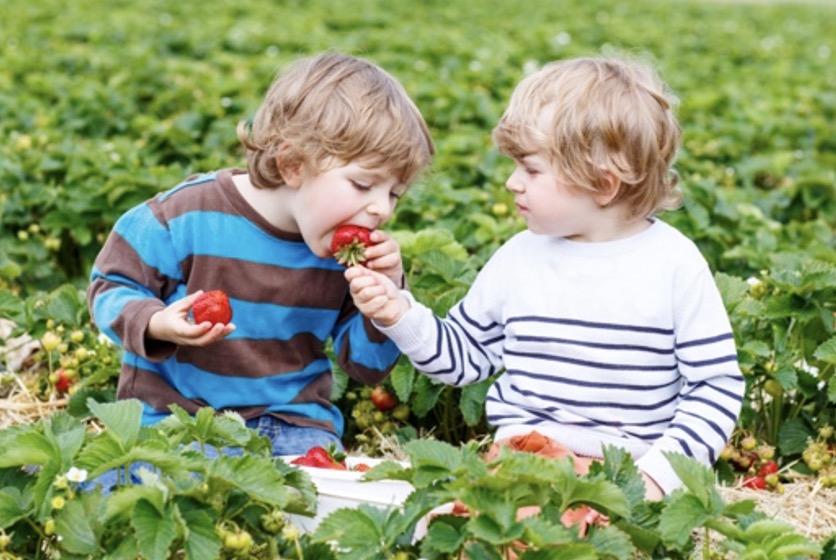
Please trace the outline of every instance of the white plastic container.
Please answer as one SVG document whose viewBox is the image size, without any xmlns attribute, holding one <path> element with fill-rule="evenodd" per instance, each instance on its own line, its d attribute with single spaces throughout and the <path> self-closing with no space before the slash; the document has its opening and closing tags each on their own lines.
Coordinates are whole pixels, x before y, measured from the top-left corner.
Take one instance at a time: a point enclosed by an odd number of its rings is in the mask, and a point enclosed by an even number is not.
<svg viewBox="0 0 836 560">
<path fill-rule="evenodd" d="M 317 488 L 318 496 L 316 516 L 312 518 L 296 515 L 290 516 L 295 525 L 301 530 L 308 532 L 313 531 L 328 514 L 340 508 L 355 508 L 364 503 L 383 508 L 402 505 L 413 490 L 412 485 L 404 481 L 392 480 L 371 481 L 365 482 L 360 480 L 365 472 L 348 470 L 344 471 L 338 470 L 294 465 L 308 474 Z M 383 459 L 360 457 L 347 457 L 346 462 L 349 468 L 361 463 L 373 467 L 384 461 Z M 283 456 L 283 460 L 289 464 L 298 456 Z"/>
</svg>

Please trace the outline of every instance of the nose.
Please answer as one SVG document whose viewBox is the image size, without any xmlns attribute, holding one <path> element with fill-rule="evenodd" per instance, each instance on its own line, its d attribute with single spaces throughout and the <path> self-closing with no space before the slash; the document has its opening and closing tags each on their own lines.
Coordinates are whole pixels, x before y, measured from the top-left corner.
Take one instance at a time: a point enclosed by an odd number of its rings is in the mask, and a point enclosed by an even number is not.
<svg viewBox="0 0 836 560">
<path fill-rule="evenodd" d="M 386 189 L 377 189 L 372 195 L 366 207 L 367 213 L 378 218 L 379 223 L 384 223 L 390 218 L 394 210 L 395 200 Z"/>
<path fill-rule="evenodd" d="M 507 179 L 505 185 L 507 189 L 513 193 L 518 194 L 524 191 L 524 187 L 522 181 L 518 177 L 518 173 L 516 169 Z"/>
</svg>

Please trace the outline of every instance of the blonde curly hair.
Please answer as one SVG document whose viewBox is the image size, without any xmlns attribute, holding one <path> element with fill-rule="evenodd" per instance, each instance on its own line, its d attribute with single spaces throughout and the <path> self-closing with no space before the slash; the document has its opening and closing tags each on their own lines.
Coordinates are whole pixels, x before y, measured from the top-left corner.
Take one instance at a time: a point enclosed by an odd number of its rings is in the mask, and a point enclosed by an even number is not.
<svg viewBox="0 0 836 560">
<path fill-rule="evenodd" d="M 501 153 L 517 159 L 539 152 L 549 159 L 558 175 L 576 187 L 592 192 L 607 190 L 606 171 L 620 182 L 619 190 L 610 204 L 627 204 L 632 217 L 645 217 L 678 207 L 681 202 L 678 178 L 672 167 L 681 143 L 682 129 L 673 111 L 677 99 L 649 63 L 624 57 L 601 57 L 572 59 L 550 63 L 521 81 L 513 93 L 508 107 L 492 134 L 493 141 Z"/>
<path fill-rule="evenodd" d="M 246 149 L 248 168 L 252 183 L 259 188 L 275 188 L 284 184 L 281 166 L 297 166 L 306 174 L 316 174 L 340 164 L 359 162 L 370 167 L 386 167 L 403 183 L 409 185 L 431 161 L 435 150 L 428 128 L 421 114 L 399 82 L 375 64 L 350 56 L 334 52 L 325 52 L 314 57 L 298 60 L 276 78 L 249 126 L 244 121 L 238 125 L 238 137 Z"/>
</svg>

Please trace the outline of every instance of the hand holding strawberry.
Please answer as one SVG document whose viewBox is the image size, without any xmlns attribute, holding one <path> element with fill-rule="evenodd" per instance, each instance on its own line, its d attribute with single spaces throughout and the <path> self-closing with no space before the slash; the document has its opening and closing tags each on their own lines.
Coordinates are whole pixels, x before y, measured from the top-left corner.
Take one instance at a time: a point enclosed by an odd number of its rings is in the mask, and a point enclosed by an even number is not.
<svg viewBox="0 0 836 560">
<path fill-rule="evenodd" d="M 191 346 L 205 346 L 218 341 L 232 333 L 236 329 L 232 323 L 215 322 L 211 319 L 196 323 L 190 321 L 189 317 L 196 302 L 203 296 L 203 292 L 197 292 L 172 303 L 151 316 L 145 334 L 148 339 L 170 342 L 178 345 Z"/>
<path fill-rule="evenodd" d="M 388 277 L 374 271 L 358 267 L 349 267 L 344 274 L 350 285 L 350 292 L 355 305 L 362 314 L 384 326 L 391 326 L 398 322 L 401 318 L 410 308 L 410 301 Z"/>
</svg>

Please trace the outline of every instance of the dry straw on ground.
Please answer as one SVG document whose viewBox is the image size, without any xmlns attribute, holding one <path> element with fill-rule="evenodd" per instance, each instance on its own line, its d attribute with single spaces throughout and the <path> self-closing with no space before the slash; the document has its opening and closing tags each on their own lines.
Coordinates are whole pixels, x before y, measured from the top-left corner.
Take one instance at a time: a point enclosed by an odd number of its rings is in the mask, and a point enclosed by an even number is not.
<svg viewBox="0 0 836 560">
<path fill-rule="evenodd" d="M 836 488 L 824 488 L 820 481 L 811 477 L 796 475 L 788 475 L 791 480 L 783 485 L 784 491 L 780 494 L 775 492 L 749 489 L 740 487 L 720 487 L 721 496 L 728 503 L 752 499 L 756 504 L 758 510 L 771 517 L 790 523 L 798 533 L 818 543 L 823 543 L 836 534 Z"/>
</svg>

